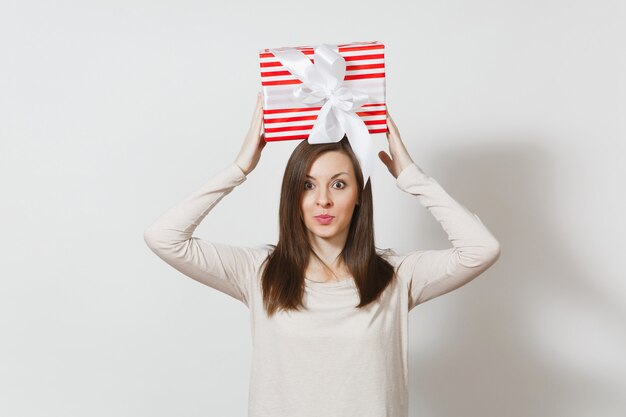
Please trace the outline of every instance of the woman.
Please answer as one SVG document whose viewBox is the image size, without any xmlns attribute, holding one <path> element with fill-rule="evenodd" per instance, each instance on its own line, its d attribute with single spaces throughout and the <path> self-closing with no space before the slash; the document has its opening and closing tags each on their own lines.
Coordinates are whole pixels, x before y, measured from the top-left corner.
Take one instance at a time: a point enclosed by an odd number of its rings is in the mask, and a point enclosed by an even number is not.
<svg viewBox="0 0 626 417">
<path fill-rule="evenodd" d="M 443 227 L 453 247 L 442 250 L 418 250 L 402 256 L 390 250 L 379 253 L 375 250 L 371 182 L 364 188 L 360 165 L 345 137 L 337 143 L 311 145 L 303 140 L 295 149 L 286 167 L 283 180 L 279 215 L 280 233 L 277 245 L 250 247 L 229 246 L 191 236 L 196 227 L 219 201 L 245 180 L 257 165 L 265 143 L 262 131 L 262 108 L 260 94 L 249 132 L 235 161 L 210 179 L 197 191 L 161 216 L 144 234 L 148 246 L 161 258 L 184 274 L 243 302 L 250 309 L 253 343 L 253 357 L 249 396 L 249 417 L 408 417 L 408 313 L 417 305 L 462 286 L 489 268 L 500 257 L 499 243 L 475 214 L 449 196 L 440 185 L 413 162 L 402 142 L 397 127 L 389 116 L 387 137 L 390 155 L 383 151 L 378 154 L 400 189 L 417 197 Z"/>
</svg>

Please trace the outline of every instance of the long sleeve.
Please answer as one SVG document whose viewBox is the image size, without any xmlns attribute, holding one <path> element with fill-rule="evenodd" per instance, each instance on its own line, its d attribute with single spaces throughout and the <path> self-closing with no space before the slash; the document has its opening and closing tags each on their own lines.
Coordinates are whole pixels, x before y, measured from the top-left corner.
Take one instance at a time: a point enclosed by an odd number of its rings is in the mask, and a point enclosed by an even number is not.
<svg viewBox="0 0 626 417">
<path fill-rule="evenodd" d="M 500 244 L 478 217 L 450 196 L 435 179 L 425 173 L 415 164 L 411 164 L 398 175 L 395 183 L 401 190 L 416 196 L 421 204 L 426 207 L 443 228 L 452 244 L 452 248 L 440 250 L 417 250 L 401 257 L 399 264 L 398 274 L 408 278 L 409 310 L 426 301 L 447 293 L 464 285 L 479 275 L 496 262 L 500 255 Z"/>
<path fill-rule="evenodd" d="M 253 277 L 265 251 L 260 247 L 237 247 L 207 241 L 192 235 L 199 224 L 218 202 L 235 188 L 246 180 L 246 176 L 234 162 L 206 182 L 202 187 L 167 211 L 144 231 L 144 240 L 152 251 L 171 266 L 193 279 L 239 300 L 248 306 Z"/>
</svg>

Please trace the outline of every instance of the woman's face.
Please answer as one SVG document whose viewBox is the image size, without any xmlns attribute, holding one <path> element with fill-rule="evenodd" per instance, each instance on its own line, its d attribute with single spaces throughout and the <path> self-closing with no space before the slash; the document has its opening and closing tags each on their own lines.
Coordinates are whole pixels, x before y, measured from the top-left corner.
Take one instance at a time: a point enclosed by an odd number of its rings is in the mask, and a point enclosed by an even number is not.
<svg viewBox="0 0 626 417">
<path fill-rule="evenodd" d="M 309 238 L 335 239 L 344 240 L 336 243 L 345 244 L 349 227 L 358 197 L 358 185 L 351 160 L 346 154 L 336 151 L 329 151 L 320 155 L 312 164 L 303 184 L 303 192 L 301 202 L 301 210 L 304 222 L 308 230 Z M 325 219 L 315 217 L 322 215 L 332 216 L 332 218 Z"/>
</svg>

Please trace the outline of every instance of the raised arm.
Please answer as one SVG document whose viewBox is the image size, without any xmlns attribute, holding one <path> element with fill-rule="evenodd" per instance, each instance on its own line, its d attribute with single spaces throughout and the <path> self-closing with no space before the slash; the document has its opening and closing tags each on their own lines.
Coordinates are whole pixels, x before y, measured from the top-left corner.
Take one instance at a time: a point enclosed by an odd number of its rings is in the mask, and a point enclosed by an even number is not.
<svg viewBox="0 0 626 417">
<path fill-rule="evenodd" d="M 184 274 L 204 284 L 229 295 L 249 306 L 249 296 L 252 289 L 251 285 L 255 285 L 255 274 L 267 253 L 267 247 L 236 247 L 208 241 L 192 235 L 198 225 L 221 199 L 246 180 L 246 175 L 253 170 L 259 160 L 261 151 L 265 144 L 264 136 L 261 132 L 262 111 L 261 98 L 259 95 L 252 122 L 241 151 L 236 160 L 211 178 L 201 187 L 162 215 L 144 231 L 144 239 L 151 250 L 166 262 Z"/>
<path fill-rule="evenodd" d="M 206 285 L 231 296 L 248 305 L 250 286 L 255 272 L 262 259 L 263 249 L 259 247 L 236 247 L 207 241 L 193 235 L 196 228 L 205 217 L 222 198 L 231 192 L 233 188 L 245 181 L 246 177 L 236 163 L 232 163 L 210 179 L 199 189 L 163 214 L 144 231 L 144 238 L 149 248 L 163 260 L 182 273 Z"/>
<path fill-rule="evenodd" d="M 387 137 L 391 156 L 383 151 L 379 152 L 379 157 L 396 179 L 397 186 L 402 190 L 418 197 L 421 204 L 427 208 L 447 233 L 452 248 L 441 250 L 418 250 L 396 259 L 398 276 L 406 282 L 409 295 L 409 310 L 421 303 L 449 292 L 467 283 L 490 267 L 500 257 L 500 244 L 477 216 L 450 196 L 435 179 L 424 173 L 422 169 L 413 162 L 402 141 L 397 127 L 388 113 L 387 123 L 388 127 Z"/>
<path fill-rule="evenodd" d="M 453 248 L 438 250 L 419 250 L 402 257 L 399 263 L 398 274 L 407 278 L 409 287 L 409 310 L 426 301 L 447 293 L 464 285 L 485 271 L 500 257 L 500 244 L 478 217 L 450 196 L 435 179 L 426 174 L 415 164 L 411 164 L 402 171 L 396 181 L 397 186 L 404 191 L 416 196 L 421 204 L 428 209 L 445 231 Z"/>
</svg>

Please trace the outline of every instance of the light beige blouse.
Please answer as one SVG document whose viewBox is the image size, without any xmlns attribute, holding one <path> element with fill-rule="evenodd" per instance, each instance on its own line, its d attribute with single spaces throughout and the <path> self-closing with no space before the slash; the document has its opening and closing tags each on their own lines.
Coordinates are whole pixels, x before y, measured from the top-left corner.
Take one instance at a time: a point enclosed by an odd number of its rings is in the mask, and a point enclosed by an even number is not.
<svg viewBox="0 0 626 417">
<path fill-rule="evenodd" d="M 249 395 L 249 417 L 408 417 L 408 313 L 419 304 L 449 292 L 467 283 L 490 267 L 500 256 L 500 244 L 477 216 L 455 200 L 431 177 L 415 164 L 408 165 L 397 177 L 396 184 L 401 190 L 416 196 L 422 206 L 426 207 L 446 232 L 452 247 L 440 250 L 418 250 L 402 255 L 392 252 L 381 253 L 396 269 L 396 279 L 387 287 L 379 300 L 360 310 L 353 307 L 360 301 L 354 279 L 326 283 L 307 280 L 304 301 L 307 310 L 299 312 L 279 312 L 270 319 L 264 312 L 260 287 L 260 265 L 272 248 L 267 245 L 249 247 L 224 245 L 193 236 L 194 230 L 217 203 L 247 178 L 235 163 L 231 163 L 192 194 L 166 212 L 145 230 L 144 238 L 150 249 L 166 262 L 187 276 L 239 300 L 249 308 L 253 347 L 253 353 Z"/>
</svg>

